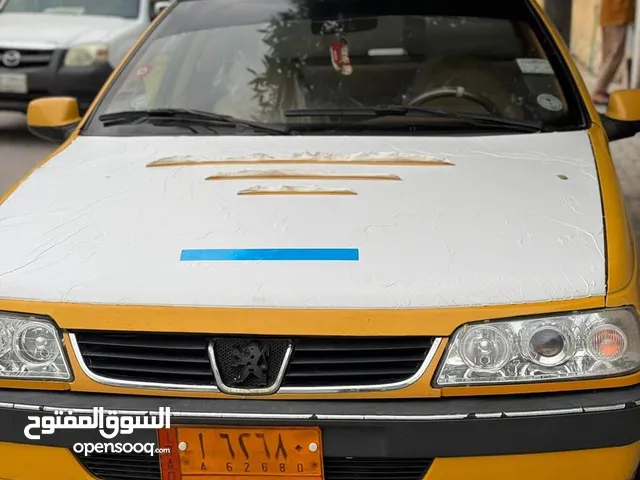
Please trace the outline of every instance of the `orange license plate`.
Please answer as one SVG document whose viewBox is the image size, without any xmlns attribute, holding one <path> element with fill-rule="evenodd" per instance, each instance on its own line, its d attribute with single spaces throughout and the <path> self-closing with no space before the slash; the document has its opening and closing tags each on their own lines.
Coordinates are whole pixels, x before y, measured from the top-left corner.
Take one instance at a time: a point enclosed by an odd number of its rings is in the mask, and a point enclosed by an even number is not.
<svg viewBox="0 0 640 480">
<path fill-rule="evenodd" d="M 292 427 L 288 428 L 270 427 L 191 427 L 183 426 L 159 431 L 159 447 L 170 447 L 171 453 L 161 455 L 162 480 L 178 480 L 191 478 L 196 480 L 221 479 L 230 480 L 236 477 L 244 479 L 248 477 L 293 480 L 297 478 L 307 480 L 311 478 L 322 479 L 322 441 L 320 428 L 314 427 Z"/>
</svg>

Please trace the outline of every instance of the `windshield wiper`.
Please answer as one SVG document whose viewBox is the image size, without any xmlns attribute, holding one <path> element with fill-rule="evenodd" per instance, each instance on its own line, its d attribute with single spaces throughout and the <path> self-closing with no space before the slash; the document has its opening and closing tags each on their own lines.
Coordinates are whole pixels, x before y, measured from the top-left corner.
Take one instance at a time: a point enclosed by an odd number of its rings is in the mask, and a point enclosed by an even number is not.
<svg viewBox="0 0 640 480">
<path fill-rule="evenodd" d="M 381 105 L 377 107 L 309 109 L 287 110 L 284 116 L 291 117 L 345 116 L 352 116 L 369 118 L 376 117 L 405 116 L 422 116 L 442 118 L 461 122 L 467 125 L 486 128 L 487 127 L 506 128 L 523 132 L 543 132 L 543 123 L 538 121 L 518 121 L 489 115 L 462 113 L 457 113 L 441 110 L 421 107 L 397 105 Z"/>
<path fill-rule="evenodd" d="M 176 124 L 184 125 L 195 124 L 203 124 L 209 126 L 240 126 L 250 128 L 256 131 L 281 135 L 290 135 L 289 131 L 246 120 L 238 119 L 231 116 L 196 110 L 172 108 L 163 108 L 161 109 L 137 110 L 116 112 L 100 115 L 98 118 L 105 126 L 133 124 L 142 122 L 167 121 Z"/>
</svg>

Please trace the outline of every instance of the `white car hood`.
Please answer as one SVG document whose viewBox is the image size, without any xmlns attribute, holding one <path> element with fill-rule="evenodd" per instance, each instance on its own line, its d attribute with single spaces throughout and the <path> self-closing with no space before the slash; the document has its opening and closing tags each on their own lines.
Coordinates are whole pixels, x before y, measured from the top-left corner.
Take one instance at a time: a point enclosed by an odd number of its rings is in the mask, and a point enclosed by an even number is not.
<svg viewBox="0 0 640 480">
<path fill-rule="evenodd" d="M 605 273 L 603 215 L 594 158 L 586 132 L 460 137 L 314 137 L 248 136 L 123 138 L 81 137 L 31 175 L 0 207 L 0 298 L 109 304 L 316 308 L 426 308 L 552 301 L 605 294 Z M 281 159 L 317 153 L 332 158 L 377 158 L 386 151 L 396 159 L 415 159 L 423 155 L 448 160 L 454 165 L 321 165 L 310 161 L 293 165 L 201 165 L 148 168 L 147 163 L 168 157 L 214 160 L 253 158 L 256 154 Z M 183 249 L 339 249 L 338 256 L 357 252 L 358 258 L 331 260 L 336 251 L 324 252 L 325 260 L 305 260 L 305 250 L 292 260 L 280 251 L 284 259 L 264 261 L 180 261 Z M 244 179 L 204 180 L 217 173 L 281 169 L 314 173 L 373 176 L 369 179 Z M 313 189 L 314 187 L 351 190 L 352 195 L 238 195 L 239 191 L 253 187 Z M 379 175 L 397 175 L 401 180 L 381 180 Z"/>
<path fill-rule="evenodd" d="M 44 49 L 67 48 L 76 44 L 107 41 L 120 33 L 122 29 L 126 29 L 135 24 L 135 20 L 104 16 L 53 14 L 27 13 L 0 13 L 0 48 L 40 48 Z"/>
</svg>

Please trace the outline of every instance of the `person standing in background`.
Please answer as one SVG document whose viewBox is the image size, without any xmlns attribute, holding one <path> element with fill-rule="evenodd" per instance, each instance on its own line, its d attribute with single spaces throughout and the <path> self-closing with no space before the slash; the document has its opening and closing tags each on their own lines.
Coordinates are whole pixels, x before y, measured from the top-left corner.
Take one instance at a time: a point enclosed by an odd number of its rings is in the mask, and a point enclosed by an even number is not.
<svg viewBox="0 0 640 480">
<path fill-rule="evenodd" d="M 600 105 L 607 104 L 609 99 L 608 88 L 624 59 L 626 50 L 628 28 L 635 20 L 635 0 L 602 0 L 599 19 L 602 35 L 602 58 L 595 92 L 592 97 L 595 104 Z"/>
</svg>

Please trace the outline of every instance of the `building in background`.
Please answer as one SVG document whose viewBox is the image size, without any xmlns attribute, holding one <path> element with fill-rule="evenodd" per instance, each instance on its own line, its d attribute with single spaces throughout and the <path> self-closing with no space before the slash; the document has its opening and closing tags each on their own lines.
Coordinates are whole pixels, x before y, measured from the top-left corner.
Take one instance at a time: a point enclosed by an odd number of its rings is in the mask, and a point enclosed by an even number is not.
<svg viewBox="0 0 640 480">
<path fill-rule="evenodd" d="M 571 3 L 571 18 L 569 32 L 569 48 L 576 61 L 584 71 L 595 75 L 601 60 L 602 39 L 598 23 L 601 0 L 535 0 L 551 14 L 551 8 L 555 8 L 558 2 Z M 623 62 L 623 66 L 614 82 L 626 86 L 640 86 L 637 80 L 640 76 L 640 37 L 636 38 L 635 30 L 632 26 L 628 37 L 627 56 L 627 62 Z M 637 60 L 634 60 L 634 50 L 636 51 Z M 634 45 L 638 45 L 638 49 L 634 49 Z M 640 2 L 638 2 L 637 8 L 640 8 Z M 640 20 L 640 15 L 635 16 Z M 552 1 L 555 5 L 551 5 Z"/>
</svg>

